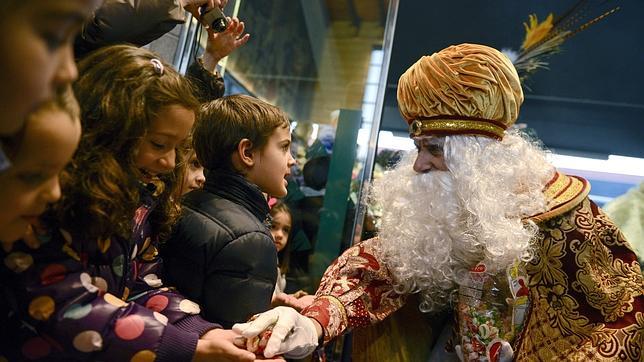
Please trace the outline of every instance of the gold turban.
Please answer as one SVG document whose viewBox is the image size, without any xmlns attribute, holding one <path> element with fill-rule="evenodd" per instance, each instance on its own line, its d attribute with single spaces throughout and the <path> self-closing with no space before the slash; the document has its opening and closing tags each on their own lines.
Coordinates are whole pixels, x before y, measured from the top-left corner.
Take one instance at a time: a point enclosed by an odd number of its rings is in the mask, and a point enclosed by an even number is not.
<svg viewBox="0 0 644 362">
<path fill-rule="evenodd" d="M 518 75 L 510 60 L 498 50 L 478 44 L 461 44 L 446 48 L 430 56 L 424 56 L 409 68 L 399 79 L 397 95 L 400 112 L 410 125 L 411 136 L 428 135 L 436 135 L 441 136 L 458 134 L 481 135 L 501 139 L 505 130 L 516 121 L 520 107 L 523 101 L 523 93 Z"/>
</svg>

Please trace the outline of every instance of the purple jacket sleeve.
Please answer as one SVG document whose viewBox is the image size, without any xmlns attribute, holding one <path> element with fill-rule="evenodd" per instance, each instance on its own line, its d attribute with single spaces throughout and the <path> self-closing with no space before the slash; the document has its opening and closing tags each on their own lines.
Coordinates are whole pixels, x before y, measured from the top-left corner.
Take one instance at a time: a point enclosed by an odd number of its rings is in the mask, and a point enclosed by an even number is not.
<svg viewBox="0 0 644 362">
<path fill-rule="evenodd" d="M 83 255 L 75 252 L 68 243 L 52 239 L 33 251 L 21 243 L 17 243 L 10 253 L 2 253 L 2 276 L 16 308 L 15 315 L 27 329 L 33 331 L 32 336 L 21 340 L 22 346 L 16 346 L 26 358 L 97 360 L 131 360 L 188 361 L 192 359 L 201 330 L 206 324 L 197 316 L 198 308 L 194 303 L 169 290 L 151 290 L 139 295 L 139 303 L 127 302 L 105 291 L 106 282 L 101 273 L 90 272 L 82 264 Z"/>
<path fill-rule="evenodd" d="M 156 247 L 156 243 L 152 243 L 143 249 L 136 260 L 136 267 L 137 273 L 132 292 L 128 301 L 132 301 L 154 311 L 162 314 L 168 318 L 171 324 L 180 329 L 189 332 L 196 332 L 201 336 L 211 329 L 218 328 L 222 326 L 205 321 L 200 315 L 200 306 L 181 295 L 172 288 L 164 287 L 161 279 L 163 264 Z"/>
</svg>

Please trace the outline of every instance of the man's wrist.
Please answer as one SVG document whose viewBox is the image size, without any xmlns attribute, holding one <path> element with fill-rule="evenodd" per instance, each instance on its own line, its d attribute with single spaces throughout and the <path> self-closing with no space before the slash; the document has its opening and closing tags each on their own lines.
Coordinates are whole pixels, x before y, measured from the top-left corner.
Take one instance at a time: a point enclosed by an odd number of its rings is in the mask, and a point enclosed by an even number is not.
<svg viewBox="0 0 644 362">
<path fill-rule="evenodd" d="M 318 341 L 318 344 L 321 345 L 323 344 L 324 333 L 323 329 L 321 325 L 316 319 L 309 317 L 308 317 L 313 323 L 313 324 L 315 327 L 317 337 Z"/>
<path fill-rule="evenodd" d="M 218 75 L 216 70 L 218 63 L 220 59 L 213 57 L 207 53 L 202 56 L 203 57 L 197 58 L 199 63 L 204 69 L 213 74 Z"/>
</svg>

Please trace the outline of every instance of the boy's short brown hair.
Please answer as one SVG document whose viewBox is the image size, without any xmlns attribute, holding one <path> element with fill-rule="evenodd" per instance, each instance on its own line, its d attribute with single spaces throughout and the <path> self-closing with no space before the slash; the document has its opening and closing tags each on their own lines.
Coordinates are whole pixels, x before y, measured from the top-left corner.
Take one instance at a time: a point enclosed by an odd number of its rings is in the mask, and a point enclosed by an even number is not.
<svg viewBox="0 0 644 362">
<path fill-rule="evenodd" d="M 232 154 L 242 139 L 250 139 L 253 149 L 262 148 L 274 130 L 279 127 L 289 127 L 290 122 L 288 116 L 278 108 L 260 100 L 246 95 L 231 95 L 214 100 L 202 106 L 198 122 L 193 134 L 193 144 L 199 162 L 208 170 L 233 170 L 231 159 Z"/>
</svg>

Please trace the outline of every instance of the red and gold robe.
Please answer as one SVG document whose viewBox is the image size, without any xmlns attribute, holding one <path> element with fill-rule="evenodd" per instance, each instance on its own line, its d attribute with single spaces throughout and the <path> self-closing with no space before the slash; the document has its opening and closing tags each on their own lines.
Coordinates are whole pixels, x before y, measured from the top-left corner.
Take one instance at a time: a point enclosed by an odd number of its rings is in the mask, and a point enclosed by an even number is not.
<svg viewBox="0 0 644 362">
<path fill-rule="evenodd" d="M 587 196 L 591 188 L 586 180 L 557 173 L 544 192 L 550 201 L 548 211 L 530 218 L 540 226 L 540 237 L 533 260 L 523 266 L 528 275 L 530 306 L 521 332 L 513 344 L 515 360 L 617 361 L 644 361 L 644 280 L 635 254 L 619 230 Z M 305 315 L 314 318 L 323 326 L 325 343 L 353 328 L 368 326 L 381 321 L 404 305 L 408 296 L 394 292 L 392 275 L 379 255 L 377 239 L 370 239 L 354 246 L 343 253 L 325 272 L 313 304 L 301 312 Z"/>
</svg>

